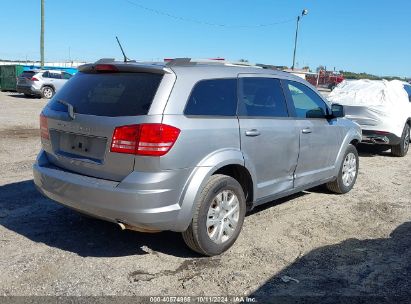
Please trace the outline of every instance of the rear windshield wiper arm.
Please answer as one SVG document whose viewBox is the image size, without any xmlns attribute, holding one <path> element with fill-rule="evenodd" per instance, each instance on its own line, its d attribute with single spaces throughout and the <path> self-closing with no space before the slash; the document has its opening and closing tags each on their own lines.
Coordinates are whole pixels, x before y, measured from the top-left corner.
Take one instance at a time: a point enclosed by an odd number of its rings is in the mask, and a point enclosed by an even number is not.
<svg viewBox="0 0 411 304">
<path fill-rule="evenodd" d="M 67 106 L 68 110 L 68 114 L 71 119 L 74 120 L 75 116 L 74 109 L 73 105 L 72 105 L 69 103 L 63 100 L 59 99 L 56 101 L 58 102 L 66 106 Z"/>
</svg>

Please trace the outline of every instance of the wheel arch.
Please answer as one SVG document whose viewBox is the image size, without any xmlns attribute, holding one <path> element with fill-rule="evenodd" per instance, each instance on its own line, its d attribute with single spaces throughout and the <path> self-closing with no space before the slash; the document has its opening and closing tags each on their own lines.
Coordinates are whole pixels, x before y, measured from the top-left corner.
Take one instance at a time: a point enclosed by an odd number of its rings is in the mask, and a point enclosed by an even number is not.
<svg viewBox="0 0 411 304">
<path fill-rule="evenodd" d="M 49 87 L 53 89 L 55 91 L 56 91 L 55 88 L 53 84 L 50 84 L 46 83 L 48 84 L 43 84 L 40 89 L 41 90 L 45 87 Z"/>
<path fill-rule="evenodd" d="M 345 152 L 348 146 L 348 145 L 352 144 L 356 147 L 362 140 L 361 130 L 359 129 L 350 129 L 347 133 L 340 147 L 335 163 L 335 174 L 333 175 L 337 176 L 338 174 L 339 169 L 342 163 Z"/>
<path fill-rule="evenodd" d="M 238 181 L 242 188 L 245 196 L 247 205 L 250 206 L 254 199 L 254 186 L 253 179 L 248 169 L 244 166 L 236 164 L 231 164 L 222 167 L 214 172 L 212 175 L 221 174 L 229 176 L 233 178 Z"/>
<path fill-rule="evenodd" d="M 247 191 L 247 203 L 251 204 L 255 193 L 255 178 L 250 170 L 245 166 L 243 156 L 241 150 L 224 150 L 213 154 L 203 159 L 197 167 L 195 167 L 184 187 L 179 203 L 181 208 L 178 217 L 177 223 L 174 231 L 185 231 L 190 224 L 199 195 L 210 177 L 215 174 L 224 174 L 232 177 L 237 180 L 245 191 Z M 206 164 L 209 166 L 204 166 Z"/>
</svg>

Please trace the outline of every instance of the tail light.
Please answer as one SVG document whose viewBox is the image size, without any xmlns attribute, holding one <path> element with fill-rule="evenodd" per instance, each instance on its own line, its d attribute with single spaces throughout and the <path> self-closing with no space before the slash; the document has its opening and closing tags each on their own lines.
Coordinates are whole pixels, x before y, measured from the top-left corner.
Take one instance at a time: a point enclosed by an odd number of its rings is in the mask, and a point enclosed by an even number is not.
<svg viewBox="0 0 411 304">
<path fill-rule="evenodd" d="M 42 114 L 40 116 L 40 134 L 41 138 L 49 140 L 49 135 L 48 126 L 47 117 Z"/>
<path fill-rule="evenodd" d="M 148 124 L 143 124 L 123 126 L 115 128 L 113 135 L 110 152 L 112 152 L 151 156 L 161 156 L 166 154 L 172 147 L 176 141 L 180 133 L 179 129 L 165 124 L 157 123 L 146 123 Z"/>
<path fill-rule="evenodd" d="M 33 77 L 29 80 L 33 81 L 37 81 L 39 80 L 35 77 Z"/>
</svg>

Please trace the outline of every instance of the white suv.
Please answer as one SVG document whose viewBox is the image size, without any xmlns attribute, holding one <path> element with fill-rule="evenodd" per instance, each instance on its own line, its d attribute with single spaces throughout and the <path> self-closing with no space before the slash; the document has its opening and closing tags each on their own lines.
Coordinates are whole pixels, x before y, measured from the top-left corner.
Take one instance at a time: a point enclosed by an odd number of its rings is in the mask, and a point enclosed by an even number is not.
<svg viewBox="0 0 411 304">
<path fill-rule="evenodd" d="M 17 86 L 17 92 L 25 94 L 27 96 L 40 96 L 48 99 L 52 98 L 57 91 L 70 79 L 72 75 L 66 72 L 58 70 L 32 70 L 30 71 L 25 71 L 18 77 Z"/>
<path fill-rule="evenodd" d="M 345 106 L 345 113 L 347 118 L 359 124 L 362 129 L 363 143 L 382 145 L 391 148 L 391 154 L 395 156 L 402 157 L 406 155 L 409 149 L 411 120 L 411 85 L 405 82 L 397 80 L 388 81 L 384 80 L 356 80 L 352 81 L 345 81 L 335 88 L 328 97 L 329 101 L 341 104 Z"/>
</svg>

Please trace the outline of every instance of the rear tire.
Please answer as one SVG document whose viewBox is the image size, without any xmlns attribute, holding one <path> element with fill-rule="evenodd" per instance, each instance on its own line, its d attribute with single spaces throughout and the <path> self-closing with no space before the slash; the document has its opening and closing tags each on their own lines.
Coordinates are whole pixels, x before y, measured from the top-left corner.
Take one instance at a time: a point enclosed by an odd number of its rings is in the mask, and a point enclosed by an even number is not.
<svg viewBox="0 0 411 304">
<path fill-rule="evenodd" d="M 218 255 L 227 250 L 234 244 L 241 230 L 246 212 L 246 206 L 245 197 L 241 185 L 233 178 L 225 175 L 217 174 L 211 176 L 201 193 L 195 209 L 192 221 L 187 230 L 182 233 L 183 238 L 188 247 L 197 252 L 203 255 L 210 256 Z"/>
<path fill-rule="evenodd" d="M 49 86 L 44 86 L 41 90 L 41 97 L 43 98 L 50 99 L 54 96 L 55 92 L 53 88 Z"/>
<path fill-rule="evenodd" d="M 358 173 L 359 163 L 359 159 L 357 150 L 354 146 L 350 144 L 347 148 L 336 180 L 333 181 L 326 184 L 328 190 L 338 194 L 343 194 L 349 192 L 353 187 L 356 181 Z"/>
<path fill-rule="evenodd" d="M 409 149 L 410 139 L 410 127 L 407 122 L 407 124 L 405 124 L 401 139 L 399 144 L 391 147 L 391 153 L 393 156 L 400 157 L 404 157 L 407 153 Z"/>
</svg>

